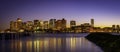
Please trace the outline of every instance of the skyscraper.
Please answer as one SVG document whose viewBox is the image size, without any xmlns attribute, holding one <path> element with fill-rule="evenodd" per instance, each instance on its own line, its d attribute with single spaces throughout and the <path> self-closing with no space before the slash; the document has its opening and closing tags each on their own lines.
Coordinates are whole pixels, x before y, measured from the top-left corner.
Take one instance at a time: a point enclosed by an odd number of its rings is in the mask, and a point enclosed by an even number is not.
<svg viewBox="0 0 120 52">
<path fill-rule="evenodd" d="M 70 27 L 75 27 L 76 26 L 76 22 L 73 20 L 71 21 L 70 22 Z"/>
<path fill-rule="evenodd" d="M 39 25 L 39 20 L 34 20 L 34 30 L 40 29 L 39 27 L 40 23 Z"/>
<path fill-rule="evenodd" d="M 119 29 L 120 29 L 119 25 L 116 25 L 117 34 L 118 32 L 119 34 Z"/>
<path fill-rule="evenodd" d="M 34 20 L 34 24 L 35 26 L 39 26 L 39 20 Z"/>
<path fill-rule="evenodd" d="M 48 21 L 44 21 L 43 24 L 44 25 L 44 29 L 48 29 L 49 28 L 48 23 Z"/>
<path fill-rule="evenodd" d="M 119 25 L 116 25 L 116 28 L 119 29 Z"/>
<path fill-rule="evenodd" d="M 62 22 L 62 29 L 65 29 L 67 24 L 67 22 L 63 17 Z"/>
<path fill-rule="evenodd" d="M 39 22 L 40 24 L 39 25 L 40 29 L 43 29 L 43 21 L 40 20 Z"/>
<path fill-rule="evenodd" d="M 26 24 L 26 30 L 32 30 L 33 28 L 33 22 L 31 21 L 27 21 Z"/>
<path fill-rule="evenodd" d="M 57 20 L 55 23 L 55 26 L 57 30 L 63 29 L 62 28 L 62 21 L 61 20 Z"/>
<path fill-rule="evenodd" d="M 10 21 L 10 30 L 15 30 L 16 29 L 15 26 L 15 22 L 14 21 Z"/>
<path fill-rule="evenodd" d="M 21 19 L 19 18 L 18 17 L 16 21 L 10 21 L 10 30 L 13 31 L 18 31 L 23 28 L 23 23 Z"/>
<path fill-rule="evenodd" d="M 91 19 L 91 27 L 94 27 L 94 19 Z"/>
<path fill-rule="evenodd" d="M 65 19 L 64 18 L 61 20 L 57 20 L 55 24 L 57 30 L 62 30 L 66 28 L 66 24 L 67 24 Z"/>
<path fill-rule="evenodd" d="M 25 30 L 29 27 L 27 27 L 27 22 L 23 22 L 22 24 L 22 28 L 20 28 Z"/>
<path fill-rule="evenodd" d="M 23 24 L 21 19 L 19 18 L 17 18 L 17 28 L 20 29 L 22 28 L 22 24 Z"/>
<path fill-rule="evenodd" d="M 15 30 L 18 30 L 18 26 L 17 22 L 14 22 Z"/>
<path fill-rule="evenodd" d="M 50 29 L 54 29 L 55 27 L 55 25 L 56 19 L 50 19 L 49 22 L 49 27 Z"/>
<path fill-rule="evenodd" d="M 115 25 L 112 25 L 112 32 L 116 32 L 116 28 Z"/>
</svg>

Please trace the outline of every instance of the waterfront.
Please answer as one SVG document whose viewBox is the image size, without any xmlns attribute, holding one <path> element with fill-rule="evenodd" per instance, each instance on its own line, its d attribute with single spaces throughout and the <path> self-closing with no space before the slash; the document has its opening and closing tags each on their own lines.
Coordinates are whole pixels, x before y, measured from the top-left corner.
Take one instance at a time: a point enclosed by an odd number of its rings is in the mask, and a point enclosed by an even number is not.
<svg viewBox="0 0 120 52">
<path fill-rule="evenodd" d="M 18 39 L 13 39 L 3 40 L 5 39 L 1 40 L 0 39 L 1 44 L 0 42 L 0 48 L 1 52 L 104 52 L 99 48 L 101 47 L 96 46 L 96 45 L 85 38 L 84 37 L 88 35 L 85 33 L 81 34 L 54 34 L 59 36 L 51 36 L 53 35 L 51 34 L 45 34 L 45 37 L 44 35 L 43 37 L 44 34 L 34 34 L 34 36 L 29 36 Z M 51 35 L 50 37 L 46 36 L 48 35 Z"/>
</svg>

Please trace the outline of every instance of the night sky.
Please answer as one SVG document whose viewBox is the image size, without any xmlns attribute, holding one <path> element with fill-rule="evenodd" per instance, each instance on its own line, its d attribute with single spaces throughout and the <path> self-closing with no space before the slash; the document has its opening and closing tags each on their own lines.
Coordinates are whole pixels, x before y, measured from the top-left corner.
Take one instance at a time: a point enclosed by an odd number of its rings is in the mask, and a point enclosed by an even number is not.
<svg viewBox="0 0 120 52">
<path fill-rule="evenodd" d="M 101 26 L 99 27 L 109 26 L 109 27 L 114 24 L 116 25 L 119 24 L 120 26 L 120 1 L 118 0 L 78 0 L 80 1 L 76 0 L 38 0 L 40 1 L 36 0 L 19 0 L 21 1 L 17 0 L 4 0 L 2 1 L 0 0 L 0 28 L 1 30 L 9 28 L 9 23 L 11 20 L 15 21 L 18 17 L 23 19 L 24 22 L 30 20 L 28 21 L 36 19 L 42 20 L 45 21 L 43 20 L 48 20 L 52 18 L 59 19 L 65 18 L 67 21 L 69 26 L 69 21 L 72 20 L 76 20 L 78 26 L 79 25 L 83 23 L 89 23 L 91 18 L 95 19 L 95 26 Z"/>
</svg>

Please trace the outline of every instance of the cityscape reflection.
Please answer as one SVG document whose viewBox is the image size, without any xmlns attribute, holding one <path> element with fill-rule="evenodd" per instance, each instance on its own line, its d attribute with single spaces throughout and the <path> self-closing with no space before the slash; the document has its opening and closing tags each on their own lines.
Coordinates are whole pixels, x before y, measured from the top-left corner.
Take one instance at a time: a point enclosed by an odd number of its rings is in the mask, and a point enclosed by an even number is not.
<svg viewBox="0 0 120 52">
<path fill-rule="evenodd" d="M 9 52 L 7 51 L 12 52 L 103 52 L 100 48 L 91 42 L 86 39 L 87 38 L 81 37 L 56 37 L 58 38 L 54 37 L 47 37 L 33 38 L 30 37 L 21 39 L 15 40 L 6 40 L 8 41 L 4 40 L 0 40 L 0 42 L 2 42 L 0 45 L 1 47 L 0 48 L 2 51 L 3 52 Z"/>
</svg>

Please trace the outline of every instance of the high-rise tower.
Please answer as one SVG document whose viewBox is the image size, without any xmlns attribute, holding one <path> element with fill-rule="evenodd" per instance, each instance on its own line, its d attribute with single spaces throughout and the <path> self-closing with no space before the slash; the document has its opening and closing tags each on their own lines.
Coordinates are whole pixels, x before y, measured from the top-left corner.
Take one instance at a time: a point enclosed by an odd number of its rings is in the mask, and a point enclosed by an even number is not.
<svg viewBox="0 0 120 52">
<path fill-rule="evenodd" d="M 50 19 L 49 24 L 49 28 L 51 29 L 55 28 L 55 25 L 56 19 Z"/>
<path fill-rule="evenodd" d="M 94 27 L 94 19 L 91 19 L 91 27 Z"/>
<path fill-rule="evenodd" d="M 72 20 L 71 22 L 70 20 L 70 27 L 75 27 L 76 25 L 76 21 Z"/>
</svg>

